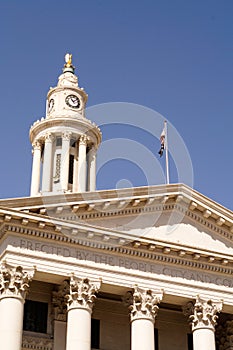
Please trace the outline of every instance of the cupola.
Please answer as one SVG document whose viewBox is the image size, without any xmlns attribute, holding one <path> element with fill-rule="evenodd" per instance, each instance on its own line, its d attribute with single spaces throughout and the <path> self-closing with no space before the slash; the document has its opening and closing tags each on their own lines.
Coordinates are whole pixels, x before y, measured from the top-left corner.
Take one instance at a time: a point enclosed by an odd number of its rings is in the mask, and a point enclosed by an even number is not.
<svg viewBox="0 0 233 350">
<path fill-rule="evenodd" d="M 101 141 L 101 131 L 96 125 L 86 118 L 85 113 L 86 102 L 88 97 L 84 89 L 79 87 L 78 82 L 78 78 L 75 74 L 75 68 L 72 63 L 72 54 L 66 54 L 63 72 L 59 77 L 57 86 L 49 90 L 46 101 L 46 116 L 37 121 L 30 127 L 30 138 L 33 148 L 33 157 L 31 187 L 31 196 L 35 196 L 43 194 L 53 194 L 58 193 L 94 191 L 96 187 L 96 153 Z"/>
</svg>

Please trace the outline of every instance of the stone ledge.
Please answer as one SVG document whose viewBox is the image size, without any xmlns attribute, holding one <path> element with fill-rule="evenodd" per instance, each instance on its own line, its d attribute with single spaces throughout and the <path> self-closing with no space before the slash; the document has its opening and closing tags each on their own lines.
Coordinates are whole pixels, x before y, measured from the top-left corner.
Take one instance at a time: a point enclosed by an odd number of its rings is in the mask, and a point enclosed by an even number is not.
<svg viewBox="0 0 233 350">
<path fill-rule="evenodd" d="M 35 350 L 52 350 L 53 348 L 53 340 L 47 338 L 32 336 L 25 336 L 24 334 L 22 344 L 22 350 L 32 349 Z"/>
</svg>

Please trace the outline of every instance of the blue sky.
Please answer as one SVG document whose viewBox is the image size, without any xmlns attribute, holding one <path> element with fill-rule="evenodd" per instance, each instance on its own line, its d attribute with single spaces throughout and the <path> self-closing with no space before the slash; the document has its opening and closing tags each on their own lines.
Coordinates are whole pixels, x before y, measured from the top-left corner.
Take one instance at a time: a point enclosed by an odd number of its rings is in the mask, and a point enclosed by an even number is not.
<svg viewBox="0 0 233 350">
<path fill-rule="evenodd" d="M 141 105 L 158 112 L 174 126 L 184 141 L 192 161 L 194 176 L 193 187 L 205 195 L 231 209 L 233 208 L 233 184 L 232 180 L 233 166 L 232 156 L 233 144 L 232 132 L 233 128 L 233 40 L 233 0 L 195 0 L 175 0 L 115 1 L 111 0 L 29 1 L 9 1 L 0 0 L 1 70 L 1 132 L 0 145 L 1 153 L 0 198 L 25 196 L 29 194 L 31 167 L 31 148 L 28 136 L 29 126 L 44 115 L 46 94 L 50 86 L 55 86 L 63 65 L 63 57 L 66 52 L 72 53 L 80 83 L 89 94 L 88 106 L 112 102 L 125 102 Z M 147 185 L 148 177 L 140 167 L 140 161 L 120 160 L 112 159 L 101 168 L 98 175 L 98 188 L 111 188 L 127 184 L 135 186 Z M 119 138 L 134 140 L 140 146 L 149 150 L 163 168 L 165 159 L 158 160 L 159 140 L 151 136 L 160 133 L 161 124 L 151 122 L 151 134 L 133 125 L 103 125 L 103 141 Z M 171 158 L 171 182 L 177 182 L 177 177 L 174 162 Z M 158 184 L 162 181 L 155 168 L 154 181 L 150 176 L 149 184 Z"/>
</svg>

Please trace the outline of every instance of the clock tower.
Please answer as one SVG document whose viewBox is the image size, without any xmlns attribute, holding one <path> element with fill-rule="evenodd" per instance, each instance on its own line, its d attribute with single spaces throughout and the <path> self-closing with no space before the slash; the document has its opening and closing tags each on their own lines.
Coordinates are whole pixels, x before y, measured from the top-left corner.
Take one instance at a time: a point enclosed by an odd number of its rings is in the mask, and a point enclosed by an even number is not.
<svg viewBox="0 0 233 350">
<path fill-rule="evenodd" d="M 50 89 L 47 95 L 46 106 L 46 116 L 35 122 L 30 129 L 30 138 L 33 148 L 33 157 L 31 187 L 31 196 L 37 196 L 41 194 L 94 191 L 96 184 L 96 152 L 101 141 L 101 131 L 96 125 L 86 118 L 85 113 L 86 102 L 88 97 L 84 89 L 79 87 L 78 82 L 78 77 L 74 74 L 75 68 L 72 63 L 72 54 L 66 54 L 63 72 L 59 77 L 57 86 Z"/>
</svg>

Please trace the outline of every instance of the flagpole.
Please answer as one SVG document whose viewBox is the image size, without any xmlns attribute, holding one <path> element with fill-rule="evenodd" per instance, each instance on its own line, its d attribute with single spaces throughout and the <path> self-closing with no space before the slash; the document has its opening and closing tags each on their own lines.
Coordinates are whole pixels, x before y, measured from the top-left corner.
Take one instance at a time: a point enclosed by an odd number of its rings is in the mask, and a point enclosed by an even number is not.
<svg viewBox="0 0 233 350">
<path fill-rule="evenodd" d="M 165 119 L 164 123 L 165 137 L 165 149 L 166 165 L 166 184 L 169 184 L 170 181 L 169 176 L 169 160 L 168 156 L 169 158 L 168 147 L 168 135 L 167 126 L 167 122 Z"/>
</svg>

